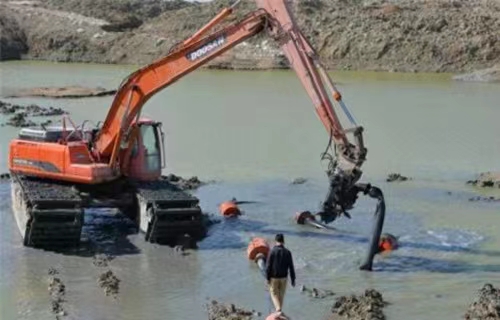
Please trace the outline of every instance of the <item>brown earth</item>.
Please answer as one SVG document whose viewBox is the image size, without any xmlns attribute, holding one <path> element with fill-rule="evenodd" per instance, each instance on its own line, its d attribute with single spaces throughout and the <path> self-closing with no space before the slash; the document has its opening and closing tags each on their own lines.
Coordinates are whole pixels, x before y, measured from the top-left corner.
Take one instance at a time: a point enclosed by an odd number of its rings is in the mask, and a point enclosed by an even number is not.
<svg viewBox="0 0 500 320">
<path fill-rule="evenodd" d="M 114 95 L 116 92 L 116 90 L 108 90 L 102 87 L 90 88 L 79 86 L 67 86 L 65 87 L 39 87 L 24 89 L 9 95 L 5 98 L 24 97 L 39 97 L 62 98 L 74 98 L 93 97 L 97 97 L 110 95 Z"/>
<path fill-rule="evenodd" d="M 479 69 L 486 69 L 500 63 L 500 2 L 493 0 L 395 0 L 390 2 L 370 0 L 313 0 L 309 1 L 295 1 L 294 6 L 299 25 L 316 48 L 326 65 L 331 69 L 424 72 L 455 72 L 464 73 Z M 227 4 L 229 0 L 218 0 L 208 3 L 187 3 L 183 1 L 137 0 L 68 0 L 41 0 L 37 1 L 7 1 L 0 5 L 0 22 L 4 30 L 1 43 L 2 59 L 37 59 L 59 61 L 140 64 L 145 64 L 165 55 L 174 44 L 186 38 L 208 21 Z M 255 69 L 288 68 L 288 63 L 275 44 L 263 34 L 239 45 L 210 63 L 206 67 L 236 69 Z M 245 0 L 238 5 L 238 17 L 255 8 L 253 1 Z"/>
</svg>

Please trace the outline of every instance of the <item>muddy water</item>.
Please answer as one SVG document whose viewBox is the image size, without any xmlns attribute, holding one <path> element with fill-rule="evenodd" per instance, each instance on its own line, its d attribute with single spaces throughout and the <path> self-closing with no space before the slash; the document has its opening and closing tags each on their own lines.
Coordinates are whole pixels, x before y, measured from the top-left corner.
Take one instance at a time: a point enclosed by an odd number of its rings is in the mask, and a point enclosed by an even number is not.
<svg viewBox="0 0 500 320">
<path fill-rule="evenodd" d="M 365 126 L 366 143 L 369 150 L 364 179 L 378 185 L 384 190 L 387 201 L 386 230 L 400 237 L 402 248 L 390 256 L 377 258 L 374 273 L 362 273 L 356 270 L 365 253 L 374 203 L 363 197 L 352 212 L 353 220 L 342 219 L 335 223 L 336 232 L 313 230 L 296 226 L 292 220 L 293 212 L 306 209 L 315 210 L 327 191 L 319 156 L 329 139 L 315 115 L 310 101 L 293 74 L 288 72 L 197 72 L 161 92 L 148 102 L 144 114 L 164 122 L 167 141 L 167 170 L 182 175 L 197 175 L 203 179 L 218 179 L 220 183 L 203 187 L 196 192 L 205 211 L 216 213 L 218 202 L 234 197 L 258 202 L 241 206 L 245 213 L 238 221 L 227 221 L 213 227 L 198 251 L 183 256 L 168 248 L 144 244 L 141 235 L 126 235 L 130 226 L 110 211 L 100 215 L 95 212 L 87 212 L 86 236 L 117 256 L 105 267 L 94 266 L 92 257 L 83 252 L 65 255 L 24 248 L 10 211 L 9 185 L 0 184 L 0 319 L 52 319 L 47 270 L 54 266 L 66 287 L 64 308 L 71 319 L 206 319 L 203 306 L 209 296 L 266 313 L 272 307 L 257 267 L 246 260 L 245 251 L 251 236 L 272 237 L 277 232 L 283 232 L 296 260 L 297 287 L 288 291 L 285 311 L 296 319 L 321 319 L 328 312 L 333 299 L 315 300 L 299 292 L 299 285 L 316 286 L 343 294 L 373 286 L 392 304 L 384 310 L 389 319 L 459 319 L 484 281 L 496 283 L 500 269 L 499 203 L 468 202 L 476 191 L 463 184 L 477 171 L 500 170 L 500 125 L 500 89 L 498 85 L 454 83 L 448 80 L 449 75 L 410 75 L 355 73 L 334 73 L 335 78 L 357 120 Z M 0 63 L 1 96 L 19 88 L 50 85 L 116 86 L 134 67 L 29 63 Z M 43 106 L 65 107 L 77 122 L 87 119 L 98 121 L 104 118 L 112 97 L 75 100 L 8 99 L 21 104 L 34 102 Z M 120 280 L 118 297 L 106 296 L 98 281 L 99 275 L 110 269 Z M 15 136 L 17 129 L 0 126 L 0 171 L 5 171 L 9 139 Z M 415 180 L 389 184 L 384 179 L 389 172 L 401 172 Z M 307 177 L 309 182 L 301 185 L 289 185 L 295 177 Z"/>
</svg>

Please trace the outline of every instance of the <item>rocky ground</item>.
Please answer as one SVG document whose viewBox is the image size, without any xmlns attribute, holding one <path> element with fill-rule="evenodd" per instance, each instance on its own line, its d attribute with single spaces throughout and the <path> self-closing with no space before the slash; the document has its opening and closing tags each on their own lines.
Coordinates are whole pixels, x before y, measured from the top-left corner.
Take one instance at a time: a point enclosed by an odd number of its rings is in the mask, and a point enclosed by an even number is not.
<svg viewBox="0 0 500 320">
<path fill-rule="evenodd" d="M 500 40 L 497 33 L 500 28 L 500 2 L 493 0 L 392 0 L 313 0 L 294 2 L 294 9 L 300 26 L 329 68 L 351 70 L 355 69 L 418 72 L 446 72 L 467 73 L 475 70 L 490 68 L 500 63 Z M 189 3 L 182 1 L 140 0 L 40 0 L 36 1 L 7 1 L 0 3 L 0 23 L 2 27 L 0 58 L 5 59 L 17 59 L 22 58 L 61 61 L 144 64 L 165 55 L 172 46 L 192 34 L 226 5 L 230 0 L 218 0 L 208 3 Z M 207 67 L 235 69 L 255 69 L 288 68 L 288 63 L 276 45 L 265 34 L 248 40 L 211 62 Z M 255 8 L 254 1 L 242 1 L 237 8 L 239 17 Z M 476 80 L 477 76 L 468 76 L 461 80 Z M 486 80 L 497 77 L 489 72 Z"/>
</svg>

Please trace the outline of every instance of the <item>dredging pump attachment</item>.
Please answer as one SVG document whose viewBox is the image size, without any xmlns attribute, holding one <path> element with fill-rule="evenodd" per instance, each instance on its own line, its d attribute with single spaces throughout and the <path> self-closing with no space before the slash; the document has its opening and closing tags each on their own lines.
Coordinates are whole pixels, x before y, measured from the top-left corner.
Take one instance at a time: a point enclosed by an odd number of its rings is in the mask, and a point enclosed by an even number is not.
<svg viewBox="0 0 500 320">
<path fill-rule="evenodd" d="M 330 223 L 343 215 L 349 218 L 352 218 L 347 211 L 353 208 L 360 192 L 378 201 L 375 212 L 375 220 L 373 226 L 372 235 L 369 244 L 366 257 L 364 261 L 360 266 L 360 270 L 372 271 L 373 257 L 379 252 L 379 244 L 385 216 L 385 202 L 382 190 L 379 188 L 366 183 L 356 183 L 352 184 L 353 179 L 355 181 L 359 177 L 339 174 L 332 174 L 330 177 L 330 186 L 321 211 L 317 213 L 322 223 Z"/>
</svg>

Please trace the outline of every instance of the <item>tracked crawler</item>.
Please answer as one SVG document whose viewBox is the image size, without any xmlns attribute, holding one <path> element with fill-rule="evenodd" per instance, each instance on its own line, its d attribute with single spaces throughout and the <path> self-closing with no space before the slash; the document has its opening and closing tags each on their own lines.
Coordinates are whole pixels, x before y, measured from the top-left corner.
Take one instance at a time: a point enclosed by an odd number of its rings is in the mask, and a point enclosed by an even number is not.
<svg viewBox="0 0 500 320">
<path fill-rule="evenodd" d="M 195 241 L 200 239 L 206 234 L 202 219 L 202 212 L 198 204 L 199 200 L 168 181 L 161 178 L 151 181 L 144 181 L 121 178 L 105 183 L 93 185 L 63 181 L 56 181 L 12 172 L 11 177 L 11 187 L 12 205 L 17 225 L 23 238 L 23 245 L 42 248 L 69 247 L 79 245 L 83 223 L 84 224 L 84 208 L 118 208 L 132 220 L 136 222 L 137 226 L 145 235 L 145 240 L 152 243 L 173 244 L 186 235 Z M 64 130 L 60 127 L 50 127 L 46 128 L 23 128 L 17 138 L 24 143 L 40 142 L 55 143 L 60 139 Z M 49 163 L 31 161 L 25 164 L 45 170 L 58 170 Z M 93 134 L 90 130 L 86 134 Z"/>
<path fill-rule="evenodd" d="M 362 173 L 361 168 L 367 153 L 363 140 L 363 127 L 357 125 L 313 48 L 299 29 L 292 13 L 290 0 L 255 0 L 258 8 L 237 21 L 221 25 L 233 11 L 235 4 L 223 10 L 207 24 L 189 38 L 174 46 L 166 56 L 130 74 L 119 86 L 103 125 L 85 129 L 86 121 L 77 127 L 67 116 L 63 118 L 62 128 L 41 128 L 23 129 L 18 138 L 11 141 L 9 152 L 9 168 L 13 177 L 13 201 L 17 212 L 16 217 L 27 246 L 52 242 L 69 245 L 76 243 L 81 229 L 83 208 L 91 206 L 119 207 L 136 222 L 145 235 L 145 241 L 157 242 L 188 234 L 194 236 L 204 233 L 201 223 L 201 212 L 196 199 L 160 179 L 166 161 L 161 123 L 140 117 L 142 108 L 153 95 L 244 41 L 263 32 L 277 42 L 313 103 L 316 113 L 326 130 L 330 140 L 327 150 L 332 149 L 332 154 L 325 152 L 322 158 L 331 161 L 328 172 L 329 188 L 328 194 L 319 213 L 322 221 L 328 223 L 343 215 L 354 206 L 358 193 L 364 193 L 379 200 L 377 212 L 385 211 L 382 192 L 378 188 L 359 183 Z M 379 240 L 384 214 L 378 214 L 367 261 L 361 268 L 370 271 L 373 249 Z M 343 127 L 333 105 L 342 110 L 349 122 L 349 128 Z"/>
</svg>

